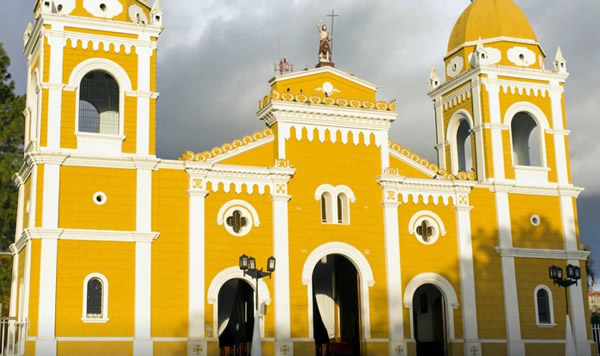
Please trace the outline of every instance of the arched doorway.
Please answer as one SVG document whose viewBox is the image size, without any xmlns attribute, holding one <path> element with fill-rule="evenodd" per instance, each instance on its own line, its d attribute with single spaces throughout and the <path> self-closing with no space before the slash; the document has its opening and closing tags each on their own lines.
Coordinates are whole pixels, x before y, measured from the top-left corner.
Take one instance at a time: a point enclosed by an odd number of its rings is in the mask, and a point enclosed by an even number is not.
<svg viewBox="0 0 600 356">
<path fill-rule="evenodd" d="M 228 281 L 220 288 L 218 296 L 218 333 L 220 352 L 221 356 L 244 356 L 250 354 L 255 312 L 254 303 L 254 289 L 244 280 L 235 278 Z"/>
<path fill-rule="evenodd" d="M 360 277 L 353 263 L 343 256 L 336 254 L 331 254 L 324 257 L 315 265 L 312 276 L 313 297 L 313 328 L 317 356 L 342 355 L 360 355 L 361 344 Z"/>
<path fill-rule="evenodd" d="M 445 321 L 446 309 L 445 300 L 442 294 L 438 288 L 432 284 L 424 284 L 417 289 L 414 294 L 412 303 L 413 309 L 414 336 L 417 346 L 417 356 L 446 356 L 447 337 L 446 332 L 446 319 Z"/>
</svg>

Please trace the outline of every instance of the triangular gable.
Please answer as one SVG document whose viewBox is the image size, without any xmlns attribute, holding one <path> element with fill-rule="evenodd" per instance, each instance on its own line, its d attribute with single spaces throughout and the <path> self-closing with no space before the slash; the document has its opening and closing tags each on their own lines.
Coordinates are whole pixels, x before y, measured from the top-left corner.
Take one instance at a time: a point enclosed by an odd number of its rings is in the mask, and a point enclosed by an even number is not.
<svg viewBox="0 0 600 356">
<path fill-rule="evenodd" d="M 209 151 L 197 153 L 188 151 L 178 158 L 179 160 L 194 161 L 232 165 L 241 165 L 259 167 L 269 167 L 273 166 L 275 159 L 274 133 L 271 129 L 267 128 L 262 131 L 256 132 L 251 135 L 247 135 L 240 139 L 237 139 L 230 143 L 215 147 Z"/>
<path fill-rule="evenodd" d="M 376 96 L 377 86 L 340 70 L 326 66 L 324 67 L 290 73 L 274 77 L 269 82 L 272 90 L 281 94 L 288 93 L 295 95 L 302 94 L 308 97 L 315 95 L 321 97 L 326 95 L 335 99 L 340 98 L 344 98 L 348 100 L 355 99 L 362 101 L 367 100 L 376 101 Z"/>
</svg>

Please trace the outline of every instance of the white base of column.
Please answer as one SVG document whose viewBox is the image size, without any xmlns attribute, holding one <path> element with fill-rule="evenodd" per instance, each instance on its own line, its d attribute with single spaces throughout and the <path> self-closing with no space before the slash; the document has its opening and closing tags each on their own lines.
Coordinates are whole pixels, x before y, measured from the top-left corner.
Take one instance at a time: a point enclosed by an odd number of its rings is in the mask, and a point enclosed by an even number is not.
<svg viewBox="0 0 600 356">
<path fill-rule="evenodd" d="M 591 346 L 589 342 L 581 341 L 583 342 L 576 342 L 576 346 L 577 356 L 592 356 L 591 350 Z"/>
<path fill-rule="evenodd" d="M 389 355 L 398 356 L 406 356 L 408 355 L 408 351 L 407 342 L 405 341 L 391 341 L 390 344 Z"/>
<path fill-rule="evenodd" d="M 133 355 L 136 356 L 149 356 L 153 355 L 153 343 L 151 339 L 136 339 L 138 340 L 134 340 L 133 349 Z"/>
<path fill-rule="evenodd" d="M 35 345 L 35 354 L 41 356 L 55 356 L 57 353 L 57 340 L 55 339 L 37 339 Z"/>
<path fill-rule="evenodd" d="M 293 341 L 289 340 L 277 340 L 279 341 L 275 341 L 275 351 L 274 355 L 279 356 L 293 356 Z"/>
<path fill-rule="evenodd" d="M 482 356 L 482 352 L 481 343 L 466 342 L 464 346 L 464 354 L 467 355 L 478 356 Z"/>
<path fill-rule="evenodd" d="M 525 356 L 525 346 L 524 342 L 520 341 L 519 342 L 515 341 L 509 341 L 507 346 L 508 350 L 508 355 L 511 356 Z"/>
<path fill-rule="evenodd" d="M 198 339 L 196 340 L 189 340 L 187 343 L 187 355 L 190 356 L 206 356 L 207 354 L 207 341 L 202 339 Z"/>
</svg>

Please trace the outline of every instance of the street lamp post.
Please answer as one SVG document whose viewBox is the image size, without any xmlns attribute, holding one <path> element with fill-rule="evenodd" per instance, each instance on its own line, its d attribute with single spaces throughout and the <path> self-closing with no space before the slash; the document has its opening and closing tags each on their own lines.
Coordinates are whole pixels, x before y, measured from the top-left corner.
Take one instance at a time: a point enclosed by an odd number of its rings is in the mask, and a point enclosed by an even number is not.
<svg viewBox="0 0 600 356">
<path fill-rule="evenodd" d="M 549 268 L 549 276 L 553 281 L 554 285 L 559 285 L 559 287 L 563 287 L 565 290 L 566 314 L 566 355 L 571 356 L 576 355 L 576 349 L 572 332 L 572 328 L 569 316 L 569 306 L 567 289 L 573 285 L 577 285 L 579 280 L 581 279 L 581 274 L 580 267 L 568 264 L 566 268 L 566 278 L 563 278 L 563 269 L 554 265 Z"/>
<path fill-rule="evenodd" d="M 581 277 L 580 267 L 570 264 L 566 266 L 567 274 L 567 278 L 563 278 L 563 269 L 554 265 L 549 268 L 549 276 L 553 281 L 554 285 L 565 288 L 566 311 L 567 317 L 569 314 L 569 308 L 568 299 L 567 288 L 573 285 L 577 285 L 578 281 Z"/>
<path fill-rule="evenodd" d="M 275 270 L 276 259 L 272 256 L 267 259 L 267 271 L 263 271 L 262 267 L 259 271 L 256 267 L 256 259 L 253 257 L 249 257 L 244 254 L 239 259 L 239 267 L 244 272 L 244 276 L 251 276 L 255 281 L 256 314 L 254 322 L 252 341 L 251 355 L 262 355 L 262 350 L 260 337 L 259 322 L 259 280 L 267 276 L 271 279 L 271 275 Z"/>
</svg>

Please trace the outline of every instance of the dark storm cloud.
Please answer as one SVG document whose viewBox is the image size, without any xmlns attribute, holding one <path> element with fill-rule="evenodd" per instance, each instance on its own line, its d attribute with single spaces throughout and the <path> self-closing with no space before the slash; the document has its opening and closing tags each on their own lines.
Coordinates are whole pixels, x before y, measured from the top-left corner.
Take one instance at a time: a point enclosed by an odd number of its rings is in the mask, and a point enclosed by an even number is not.
<svg viewBox="0 0 600 356">
<path fill-rule="evenodd" d="M 158 107 L 158 156 L 166 158 L 175 158 L 187 149 L 198 151 L 208 149 L 265 127 L 255 116 L 258 100 L 269 92 L 267 82 L 274 74 L 273 65 L 279 54 L 290 59 L 297 70 L 316 65 L 318 40 L 316 29 L 319 18 L 329 23 L 326 13 L 334 8 L 341 16 L 336 19 L 333 57 L 338 68 L 379 85 L 379 97 L 386 100 L 398 99 L 398 119 L 391 129 L 391 139 L 434 161 L 434 125 L 432 104 L 426 94 L 429 71 L 435 65 L 441 78 L 444 72 L 442 61 L 451 29 L 463 9 L 469 4 L 469 0 L 408 0 L 334 1 L 298 0 L 294 1 L 258 0 L 161 0 L 165 16 L 165 30 L 160 40 L 158 73 L 160 97 Z M 591 242 L 597 255 L 600 249 L 593 238 L 598 231 L 597 218 L 600 201 L 600 170 L 597 162 L 600 158 L 600 54 L 598 21 L 600 4 L 598 0 L 561 1 L 536 0 L 517 0 L 533 27 L 547 55 L 546 66 L 550 69 L 558 44 L 562 47 L 571 75 L 566 84 L 566 103 L 572 169 L 575 183 L 587 189 L 580 200 L 583 239 Z M 22 35 L 27 23 L 32 20 L 33 0 L 3 0 L 3 8 L 0 14 L 0 38 L 13 60 L 12 72 L 20 92 L 25 90 L 25 60 L 22 56 Z"/>
</svg>

